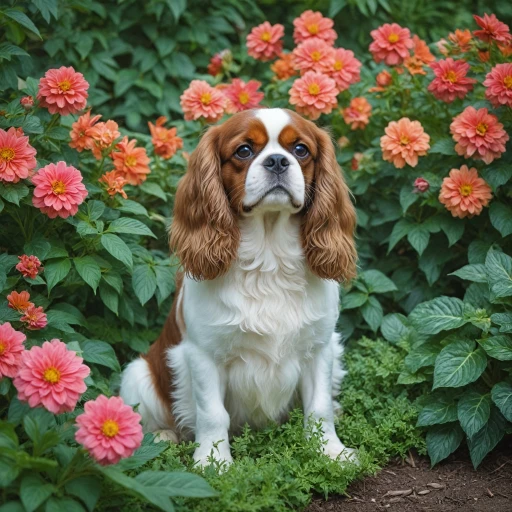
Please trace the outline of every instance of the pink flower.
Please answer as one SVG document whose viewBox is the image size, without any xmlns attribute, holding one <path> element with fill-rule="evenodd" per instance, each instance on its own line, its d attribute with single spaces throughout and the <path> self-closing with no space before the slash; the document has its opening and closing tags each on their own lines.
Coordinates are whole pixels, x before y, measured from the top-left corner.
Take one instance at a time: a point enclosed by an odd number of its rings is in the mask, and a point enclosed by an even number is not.
<svg viewBox="0 0 512 512">
<path fill-rule="evenodd" d="M 357 97 L 352 99 L 348 107 L 343 110 L 343 117 L 346 124 L 350 125 L 352 130 L 363 129 L 369 124 L 369 120 L 372 108 L 369 102 L 363 97 Z"/>
<path fill-rule="evenodd" d="M 446 59 L 431 63 L 430 65 L 434 72 L 435 78 L 427 88 L 436 98 L 448 103 L 453 102 L 456 98 L 463 99 L 473 88 L 473 84 L 478 82 L 471 78 L 467 78 L 466 75 L 470 68 L 469 64 L 463 60 L 454 61 L 451 57 Z"/>
<path fill-rule="evenodd" d="M 454 139 L 457 143 L 455 149 L 458 154 L 467 158 L 471 157 L 475 159 L 479 159 L 488 164 L 492 162 L 495 158 L 500 158 L 502 153 L 505 152 L 505 144 L 510 138 L 496 116 L 488 113 L 487 108 L 482 108 L 478 110 L 471 106 L 465 109 L 462 113 L 455 117 L 450 126 L 450 130 Z"/>
<path fill-rule="evenodd" d="M 28 307 L 35 305 L 29 301 L 31 295 L 27 291 L 23 291 L 19 293 L 15 291 L 12 291 L 11 294 L 7 295 L 8 307 L 17 311 L 20 313 L 25 312 Z"/>
<path fill-rule="evenodd" d="M 409 49 L 413 48 L 414 43 L 411 37 L 409 29 L 400 27 L 397 23 L 385 24 L 375 30 L 371 31 L 371 35 L 374 40 L 370 45 L 369 49 L 377 63 L 383 61 L 388 65 L 397 65 L 402 63 L 405 58 L 409 56 Z"/>
<path fill-rule="evenodd" d="M 34 101 L 32 96 L 28 95 L 26 96 L 25 96 L 20 99 L 20 103 L 24 108 L 26 110 L 30 110 L 34 105 Z"/>
<path fill-rule="evenodd" d="M 324 74 L 307 71 L 304 76 L 296 80 L 289 92 L 290 96 L 290 103 L 296 106 L 297 112 L 308 116 L 313 120 L 317 119 L 322 113 L 329 114 L 333 108 L 337 106 L 337 101 L 336 97 L 338 93 L 335 81 Z"/>
<path fill-rule="evenodd" d="M 282 51 L 282 39 L 284 35 L 284 26 L 280 24 L 271 25 L 267 20 L 265 22 L 256 27 L 254 27 L 248 36 L 246 42 L 248 50 L 248 55 L 258 60 L 267 61 L 279 56 Z"/>
<path fill-rule="evenodd" d="M 16 374 L 19 366 L 24 348 L 23 344 L 27 337 L 22 333 L 14 329 L 9 322 L 0 325 L 0 378 L 7 377 L 13 378 Z"/>
<path fill-rule="evenodd" d="M 51 69 L 47 71 L 44 77 L 40 79 L 39 90 L 37 96 L 41 107 L 47 108 L 52 115 L 58 113 L 63 116 L 76 113 L 85 108 L 87 103 L 89 85 L 81 73 L 75 72 L 73 67 L 66 68 L 63 66 L 58 69 Z"/>
<path fill-rule="evenodd" d="M 353 51 L 340 48 L 334 49 L 334 63 L 328 75 L 335 80 L 339 92 L 348 89 L 350 85 L 360 81 L 360 69 L 362 65 L 360 61 L 355 58 Z"/>
<path fill-rule="evenodd" d="M 428 181 L 421 177 L 419 177 L 415 180 L 414 185 L 414 192 L 417 193 L 421 193 L 425 192 L 429 189 L 430 185 Z"/>
<path fill-rule="evenodd" d="M 184 112 L 185 120 L 196 120 L 202 117 L 207 121 L 212 123 L 217 121 L 223 116 L 226 103 L 226 99 L 221 91 L 210 86 L 207 82 L 200 80 L 193 80 L 190 84 L 189 88 L 185 90 L 180 99 L 180 105 Z"/>
<path fill-rule="evenodd" d="M 143 432 L 140 422 L 142 417 L 133 411 L 130 406 L 126 405 L 120 397 L 114 397 L 108 398 L 101 394 L 96 400 L 86 402 L 84 407 L 85 411 L 75 419 L 79 427 L 75 435 L 76 441 L 84 446 L 84 447 L 97 462 L 103 465 L 114 464 L 125 458 L 130 457 L 141 444 L 143 437 Z"/>
<path fill-rule="evenodd" d="M 93 128 L 101 117 L 101 115 L 96 115 L 91 118 L 91 111 L 89 110 L 83 115 L 79 117 L 77 121 L 72 124 L 72 128 L 70 135 L 71 140 L 69 144 L 70 147 L 76 149 L 79 153 L 86 149 L 90 150 L 94 147 Z"/>
<path fill-rule="evenodd" d="M 43 307 L 36 307 L 32 304 L 27 307 L 24 312 L 24 316 L 19 319 L 26 324 L 26 328 L 30 330 L 39 330 L 45 328 L 47 324 L 47 316 L 44 312 Z"/>
<path fill-rule="evenodd" d="M 324 17 L 320 12 L 314 12 L 311 10 L 307 10 L 301 14 L 301 16 L 293 20 L 294 30 L 293 36 L 295 44 L 299 44 L 311 38 L 317 38 L 321 39 L 332 46 L 337 38 L 337 34 L 333 29 L 334 23 L 332 19 Z"/>
<path fill-rule="evenodd" d="M 35 279 L 39 272 L 42 272 L 41 262 L 36 256 L 32 255 L 28 256 L 27 255 L 17 256 L 20 261 L 16 266 L 16 269 L 21 272 L 23 276 L 31 279 Z"/>
<path fill-rule="evenodd" d="M 485 13 L 483 18 L 476 15 L 473 16 L 478 25 L 483 29 L 472 32 L 475 36 L 486 42 L 495 41 L 502 44 L 506 44 L 512 41 L 512 36 L 509 31 L 509 27 L 504 23 L 498 20 L 496 16 L 492 14 L 489 16 Z"/>
<path fill-rule="evenodd" d="M 264 93 L 257 91 L 261 85 L 261 83 L 255 80 L 251 80 L 246 83 L 239 79 L 233 79 L 232 83 L 222 91 L 229 100 L 227 110 L 228 113 L 234 113 L 258 107 L 261 101 L 264 97 Z"/>
<path fill-rule="evenodd" d="M 59 217 L 64 218 L 75 215 L 78 211 L 78 207 L 84 200 L 87 197 L 88 193 L 82 182 L 82 176 L 79 170 L 71 166 L 67 166 L 65 162 L 61 161 L 56 164 L 51 163 L 39 170 L 32 179 L 35 186 L 33 198 L 33 205 L 51 218 Z"/>
<path fill-rule="evenodd" d="M 0 181 L 16 183 L 23 179 L 28 178 L 37 165 L 35 157 L 36 151 L 29 143 L 29 138 L 20 133 L 16 128 L 12 127 L 6 131 L 0 128 Z"/>
<path fill-rule="evenodd" d="M 504 104 L 512 109 L 512 63 L 504 63 L 502 64 L 497 64 L 487 75 L 483 85 L 487 87 L 486 92 L 486 97 L 496 109 Z"/>
<path fill-rule="evenodd" d="M 303 74 L 308 71 L 312 71 L 324 73 L 328 73 L 333 69 L 335 62 L 335 54 L 334 49 L 322 40 L 317 38 L 309 39 L 294 49 L 292 53 L 293 57 L 293 61 L 295 69 L 300 70 Z"/>
</svg>

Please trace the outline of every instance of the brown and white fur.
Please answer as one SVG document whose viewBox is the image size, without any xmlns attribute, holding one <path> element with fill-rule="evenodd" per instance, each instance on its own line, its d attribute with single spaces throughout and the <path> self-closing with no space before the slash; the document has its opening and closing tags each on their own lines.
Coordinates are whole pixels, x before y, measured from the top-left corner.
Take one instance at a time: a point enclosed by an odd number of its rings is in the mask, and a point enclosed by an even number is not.
<svg viewBox="0 0 512 512">
<path fill-rule="evenodd" d="M 163 438 L 175 440 L 191 435 L 199 445 L 193 458 L 204 465 L 213 450 L 214 458 L 231 462 L 229 435 L 247 423 L 257 428 L 270 421 L 281 422 L 301 400 L 306 418 L 322 419 L 326 454 L 345 461 L 353 452 L 342 444 L 335 431 L 334 415 L 343 372 L 340 360 L 342 350 L 335 326 L 338 316 L 339 282 L 350 280 L 355 274 L 356 254 L 353 237 L 355 213 L 328 134 L 289 109 L 258 109 L 237 114 L 222 125 L 209 128 L 191 157 L 189 167 L 177 190 L 170 244 L 180 258 L 185 273 L 178 278 L 174 304 L 162 333 L 147 354 L 129 364 L 122 375 L 121 395 L 127 404 L 138 404 L 146 431 L 160 432 Z"/>
</svg>

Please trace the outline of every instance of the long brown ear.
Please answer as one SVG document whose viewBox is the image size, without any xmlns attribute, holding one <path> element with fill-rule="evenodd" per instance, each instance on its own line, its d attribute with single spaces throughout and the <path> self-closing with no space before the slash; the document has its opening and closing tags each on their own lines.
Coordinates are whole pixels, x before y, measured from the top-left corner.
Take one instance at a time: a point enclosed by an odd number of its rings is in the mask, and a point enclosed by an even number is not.
<svg viewBox="0 0 512 512">
<path fill-rule="evenodd" d="M 342 176 L 341 170 L 336 160 L 333 144 L 328 134 L 316 127 L 318 151 L 315 167 L 315 174 L 312 189 L 313 200 L 304 216 L 302 227 L 302 238 L 307 262 L 312 272 L 322 278 L 340 281 L 348 281 L 355 277 L 357 256 L 354 239 L 354 231 L 356 223 L 355 209 L 351 201 L 348 188 Z"/>
<path fill-rule="evenodd" d="M 187 172 L 180 182 L 176 193 L 174 209 L 174 217 L 171 228 L 170 246 L 177 254 L 186 272 L 197 280 L 211 280 L 226 272 L 236 256 L 240 237 L 239 229 L 222 183 L 220 158 L 216 149 L 217 129 L 213 126 L 203 137 L 196 150 L 192 153 Z"/>
</svg>

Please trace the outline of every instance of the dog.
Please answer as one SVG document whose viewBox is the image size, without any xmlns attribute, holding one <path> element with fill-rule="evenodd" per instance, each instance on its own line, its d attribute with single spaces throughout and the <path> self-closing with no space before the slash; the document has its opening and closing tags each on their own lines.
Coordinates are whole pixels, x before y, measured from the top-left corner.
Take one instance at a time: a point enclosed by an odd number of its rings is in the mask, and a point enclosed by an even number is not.
<svg viewBox="0 0 512 512">
<path fill-rule="evenodd" d="M 221 125 L 210 127 L 202 138 L 177 189 L 169 244 L 181 261 L 183 273 L 177 275 L 175 299 L 161 335 L 147 353 L 129 364 L 123 372 L 120 394 L 126 403 L 139 406 L 145 431 L 157 432 L 161 439 L 178 440 L 193 437 L 198 445 L 193 457 L 200 465 L 208 465 L 212 454 L 220 461 L 232 462 L 228 437 L 246 424 L 258 429 L 270 422 L 282 422 L 301 401 L 305 419 L 321 420 L 325 454 L 342 461 L 354 456 L 353 450 L 345 447 L 336 434 L 334 423 L 342 376 L 340 335 L 334 331 L 339 312 L 339 284 L 355 277 L 357 256 L 353 237 L 356 218 L 349 191 L 336 160 L 334 146 L 328 133 L 289 109 L 252 109 L 235 115 Z"/>
</svg>

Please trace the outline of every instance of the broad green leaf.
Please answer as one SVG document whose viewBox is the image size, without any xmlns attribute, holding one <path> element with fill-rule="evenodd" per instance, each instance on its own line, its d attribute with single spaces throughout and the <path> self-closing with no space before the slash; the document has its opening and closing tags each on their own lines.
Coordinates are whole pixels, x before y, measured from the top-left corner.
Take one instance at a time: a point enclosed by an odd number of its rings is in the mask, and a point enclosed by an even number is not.
<svg viewBox="0 0 512 512">
<path fill-rule="evenodd" d="M 415 193 L 413 186 L 409 183 L 405 183 L 400 192 L 400 204 L 402 208 L 403 213 L 406 213 L 409 207 L 419 198 L 419 194 Z"/>
<path fill-rule="evenodd" d="M 9 8 L 0 12 L 6 16 L 17 22 L 25 28 L 37 35 L 41 39 L 41 36 L 37 28 L 31 20 L 24 13 L 13 8 Z"/>
<path fill-rule="evenodd" d="M 51 248 L 50 243 L 42 238 L 35 238 L 28 242 L 24 246 L 24 254 L 30 255 L 34 255 L 40 259 L 41 261 L 45 259 Z"/>
<path fill-rule="evenodd" d="M 389 314 L 384 317 L 381 324 L 381 330 L 382 334 L 386 340 L 393 343 L 397 343 L 408 338 L 410 331 L 409 327 L 404 323 L 407 321 L 406 317 L 400 314 L 394 313 L 393 314 Z"/>
<path fill-rule="evenodd" d="M 121 218 L 117 219 L 111 223 L 108 229 L 110 232 L 131 234 L 136 235 L 151 236 L 156 238 L 156 235 L 143 223 L 135 219 L 126 217 Z"/>
<path fill-rule="evenodd" d="M 144 305 L 154 294 L 157 286 L 155 273 L 152 266 L 146 264 L 135 266 L 132 278 L 132 285 L 135 293 L 141 304 Z"/>
<path fill-rule="evenodd" d="M 55 19 L 58 19 L 58 0 L 32 0 L 32 2 L 37 8 L 41 13 L 47 23 L 50 23 L 52 14 Z"/>
<path fill-rule="evenodd" d="M 110 286 L 116 290 L 118 294 L 121 294 L 123 290 L 123 281 L 120 275 L 114 271 L 110 270 L 103 273 L 102 277 Z"/>
<path fill-rule="evenodd" d="M 415 225 L 407 219 L 402 219 L 395 223 L 389 239 L 388 254 L 404 236 L 408 235 L 408 234 Z"/>
<path fill-rule="evenodd" d="M 119 260 L 127 266 L 131 270 L 133 266 L 133 259 L 132 254 L 130 250 L 126 244 L 121 238 L 116 235 L 112 234 L 103 234 L 101 237 L 101 243 L 106 250 L 115 258 Z"/>
<path fill-rule="evenodd" d="M 363 317 L 372 330 L 373 332 L 377 332 L 382 322 L 383 316 L 383 310 L 381 305 L 377 298 L 373 296 L 370 296 L 367 302 L 362 306 L 361 311 Z"/>
<path fill-rule="evenodd" d="M 484 393 L 474 390 L 467 390 L 461 397 L 458 403 L 458 418 L 462 428 L 469 438 L 473 437 L 487 422 L 489 418 L 491 409 L 491 395 L 488 393 Z"/>
<path fill-rule="evenodd" d="M 101 278 L 101 269 L 97 262 L 90 256 L 84 256 L 80 257 L 74 258 L 75 267 L 78 273 L 93 290 L 95 294 Z"/>
<path fill-rule="evenodd" d="M 491 321 L 495 324 L 500 326 L 500 332 L 512 333 L 512 312 L 508 312 L 506 313 L 496 313 L 491 316 Z"/>
<path fill-rule="evenodd" d="M 503 415 L 508 421 L 512 422 L 512 384 L 507 382 L 501 382 L 494 385 L 491 393 L 492 399 Z"/>
<path fill-rule="evenodd" d="M 464 304 L 459 298 L 441 296 L 435 299 L 419 304 L 410 314 L 409 319 L 418 332 L 425 334 L 436 334 L 444 330 L 454 329 L 463 326 L 467 321 L 464 317 Z"/>
<path fill-rule="evenodd" d="M 164 442 L 155 442 L 154 434 L 145 434 L 142 444 L 131 457 L 121 460 L 117 465 L 118 468 L 122 470 L 127 470 L 139 468 L 147 462 L 155 458 L 168 448 L 168 443 Z"/>
<path fill-rule="evenodd" d="M 101 485 L 102 483 L 100 479 L 91 475 L 86 476 L 81 476 L 73 480 L 68 481 L 65 486 L 65 489 L 67 493 L 79 498 L 85 505 L 89 512 L 93 512 L 94 509 L 101 493 Z"/>
<path fill-rule="evenodd" d="M 450 247 L 462 238 L 465 228 L 465 223 L 463 219 L 455 218 L 447 214 L 441 218 L 440 222 L 441 228 L 447 237 Z"/>
<path fill-rule="evenodd" d="M 411 349 L 410 353 L 405 358 L 405 365 L 410 371 L 415 372 L 426 366 L 433 366 L 441 350 L 441 345 L 432 342 L 428 342 Z"/>
<path fill-rule="evenodd" d="M 33 474 L 27 474 L 22 478 L 20 486 L 20 498 L 27 512 L 33 512 L 51 496 L 51 495 L 58 490 L 51 484 L 44 481 L 39 475 Z"/>
<path fill-rule="evenodd" d="M 100 283 L 99 291 L 100 297 L 102 301 L 105 305 L 107 307 L 118 316 L 119 294 L 109 285 L 104 282 Z"/>
<path fill-rule="evenodd" d="M 409 242 L 418 253 L 421 256 L 427 246 L 430 239 L 430 232 L 425 228 L 421 225 L 414 225 L 407 235 L 407 238 Z"/>
<path fill-rule="evenodd" d="M 47 502 L 45 508 L 45 512 L 85 512 L 85 510 L 81 504 L 73 499 L 68 497 L 51 497 Z"/>
<path fill-rule="evenodd" d="M 487 274 L 485 269 L 485 265 L 481 264 L 469 264 L 448 275 L 454 275 L 462 279 L 474 282 L 483 283 L 487 283 Z"/>
<path fill-rule="evenodd" d="M 485 266 L 489 281 L 491 292 L 498 298 L 512 296 L 512 258 L 504 253 L 492 250 L 488 252 L 485 262 Z"/>
<path fill-rule="evenodd" d="M 145 207 L 139 203 L 135 201 L 129 200 L 125 200 L 123 199 L 121 203 L 117 208 L 119 210 L 125 213 L 130 213 L 136 215 L 140 215 L 148 217 L 148 213 Z"/>
<path fill-rule="evenodd" d="M 404 385 L 411 385 L 416 384 L 427 381 L 427 375 L 421 371 L 414 373 L 409 372 L 406 368 L 398 375 L 397 384 Z"/>
<path fill-rule="evenodd" d="M 504 334 L 500 335 L 492 336 L 488 338 L 479 340 L 480 345 L 484 348 L 488 355 L 494 358 L 499 360 L 504 361 L 512 360 L 512 336 Z"/>
<path fill-rule="evenodd" d="M 452 156 L 456 155 L 455 148 L 454 150 L 455 145 L 454 141 L 450 138 L 446 137 L 435 142 L 430 149 L 428 153 L 435 154 L 439 154 L 448 156 Z"/>
<path fill-rule="evenodd" d="M 145 193 L 158 197 L 165 201 L 167 201 L 167 197 L 165 193 L 162 188 L 158 184 L 151 182 L 145 181 L 140 187 Z"/>
<path fill-rule="evenodd" d="M 477 264 L 479 263 L 484 264 L 486 259 L 487 254 L 492 244 L 483 240 L 476 239 L 471 242 L 468 247 L 468 260 L 470 264 Z"/>
<path fill-rule="evenodd" d="M 192 473 L 178 472 L 154 471 L 146 471 L 138 475 L 134 478 L 140 483 L 146 487 L 153 488 L 161 488 L 166 495 L 170 497 L 181 497 L 204 498 L 217 496 L 218 494 L 208 483 L 205 479 Z"/>
<path fill-rule="evenodd" d="M 498 230 L 503 237 L 509 236 L 512 232 L 512 207 L 506 205 L 505 203 L 497 201 L 493 201 L 490 206 L 489 210 L 489 214 L 492 225 Z"/>
<path fill-rule="evenodd" d="M 501 186 L 506 184 L 512 177 L 512 166 L 508 165 L 498 165 L 496 166 L 487 166 L 478 171 L 481 176 L 493 189 L 495 191 Z"/>
<path fill-rule="evenodd" d="M 66 258 L 60 258 L 49 261 L 44 268 L 44 273 L 46 280 L 48 288 L 48 293 L 61 281 L 67 276 L 71 268 L 71 263 L 70 259 Z"/>
<path fill-rule="evenodd" d="M 431 460 L 431 466 L 435 466 L 437 463 L 446 458 L 458 448 L 465 434 L 457 422 L 456 422 L 433 426 L 429 429 L 426 436 L 426 441 L 428 453 Z"/>
<path fill-rule="evenodd" d="M 156 275 L 158 292 L 159 292 L 158 297 L 160 303 L 168 297 L 174 291 L 175 287 L 175 273 L 170 266 L 156 265 L 154 269 Z"/>
<path fill-rule="evenodd" d="M 21 502 L 17 501 L 10 501 L 0 506 L 0 512 L 27 512 L 21 503 Z M 3 472 L 3 467 L 10 470 L 11 474 L 15 476 L 13 479 L 17 477 L 18 470 L 11 468 L 10 469 L 10 465 L 0 460 L 0 482 L 4 482 L 1 475 Z M 6 486 L 8 484 L 0 484 Z M 16 470 L 16 475 L 15 473 Z"/>
<path fill-rule="evenodd" d="M 432 396 L 429 401 L 420 412 L 418 417 L 417 426 L 429 426 L 437 424 L 442 424 L 457 421 L 457 406 L 453 398 L 436 396 Z"/>
<path fill-rule="evenodd" d="M 351 292 L 342 297 L 341 304 L 341 308 L 344 310 L 357 308 L 365 304 L 368 299 L 368 294 L 358 291 L 354 291 L 356 292 Z"/>
<path fill-rule="evenodd" d="M 103 214 L 105 210 L 105 204 L 101 201 L 95 200 L 91 200 L 87 202 L 87 215 L 91 221 L 98 220 Z"/>
<path fill-rule="evenodd" d="M 0 196 L 7 201 L 15 204 L 19 206 L 21 200 L 28 195 L 29 191 L 28 187 L 21 181 L 15 184 L 9 183 L 0 182 Z"/>
<path fill-rule="evenodd" d="M 488 453 L 493 450 L 505 434 L 505 429 L 506 421 L 498 409 L 494 406 L 492 406 L 490 416 L 488 422 L 472 437 L 468 439 L 468 445 L 472 462 L 475 469 L 477 468 Z"/>
<path fill-rule="evenodd" d="M 82 350 L 82 356 L 85 361 L 106 366 L 119 373 L 121 370 L 117 357 L 111 345 L 105 342 L 97 340 L 86 340 L 80 342 Z"/>
<path fill-rule="evenodd" d="M 393 281 L 387 277 L 381 272 L 373 269 L 362 272 L 359 277 L 367 286 L 369 293 L 384 293 L 398 290 Z"/>
</svg>

